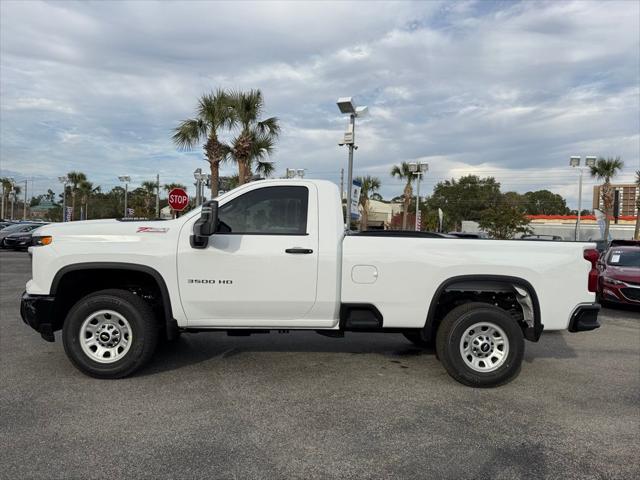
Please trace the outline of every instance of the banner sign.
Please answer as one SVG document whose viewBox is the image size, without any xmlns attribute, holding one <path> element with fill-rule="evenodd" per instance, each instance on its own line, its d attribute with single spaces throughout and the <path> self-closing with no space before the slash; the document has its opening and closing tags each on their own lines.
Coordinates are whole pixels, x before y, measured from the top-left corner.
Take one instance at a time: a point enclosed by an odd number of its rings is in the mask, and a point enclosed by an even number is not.
<svg viewBox="0 0 640 480">
<path fill-rule="evenodd" d="M 350 211 L 352 220 L 358 220 L 360 217 L 359 208 L 358 210 L 359 201 L 361 190 L 361 184 L 358 180 L 353 180 L 352 190 L 351 197 L 351 206 Z"/>
</svg>

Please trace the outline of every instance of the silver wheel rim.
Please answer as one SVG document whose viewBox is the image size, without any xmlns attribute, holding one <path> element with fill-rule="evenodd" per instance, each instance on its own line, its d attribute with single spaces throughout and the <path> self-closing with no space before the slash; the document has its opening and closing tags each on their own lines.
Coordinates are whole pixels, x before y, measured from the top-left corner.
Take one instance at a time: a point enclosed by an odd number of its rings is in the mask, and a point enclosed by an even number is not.
<svg viewBox="0 0 640 480">
<path fill-rule="evenodd" d="M 83 351 L 91 360 L 105 364 L 113 363 L 123 358 L 129 350 L 133 339 L 131 327 L 129 323 L 124 316 L 117 312 L 112 310 L 101 310 L 93 313 L 85 319 L 80 329 L 80 336 L 79 340 Z"/>
<path fill-rule="evenodd" d="M 462 337 L 460 343 L 460 352 L 464 361 L 468 367 L 477 372 L 487 373 L 494 371 L 502 366 L 508 357 L 509 349 L 509 341 L 504 331 L 495 324 L 487 322 L 479 322 L 467 328 Z"/>
</svg>

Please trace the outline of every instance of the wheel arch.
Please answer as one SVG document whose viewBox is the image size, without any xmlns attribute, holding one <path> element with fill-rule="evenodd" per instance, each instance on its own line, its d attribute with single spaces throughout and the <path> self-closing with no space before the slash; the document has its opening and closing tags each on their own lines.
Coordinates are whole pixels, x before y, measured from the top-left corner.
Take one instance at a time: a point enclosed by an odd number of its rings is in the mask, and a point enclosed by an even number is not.
<svg viewBox="0 0 640 480">
<path fill-rule="evenodd" d="M 527 293 L 523 299 L 518 301 L 526 315 L 527 307 L 530 311 L 531 324 L 523 328 L 524 337 L 531 341 L 537 341 L 544 327 L 542 323 L 540 305 L 536 290 L 529 281 L 519 277 L 504 275 L 471 274 L 452 277 L 443 281 L 435 291 L 430 304 L 425 325 L 425 331 L 431 339 L 435 338 L 436 331 L 441 318 L 438 318 L 438 307 L 444 293 L 459 288 L 473 289 L 484 292 L 496 292 L 505 290 L 497 290 L 497 286 L 510 288 L 518 295 L 518 288 Z"/>
<path fill-rule="evenodd" d="M 120 273 L 128 273 L 135 272 L 139 278 L 147 277 L 152 280 L 161 298 L 161 303 L 163 314 L 163 319 L 166 324 L 167 330 L 175 328 L 175 322 L 168 288 L 164 279 L 160 273 L 155 269 L 146 265 L 122 262 L 85 262 L 65 266 L 58 271 L 55 275 L 50 288 L 50 295 L 58 299 L 61 293 L 60 289 L 64 287 L 67 280 L 72 276 L 79 273 L 88 273 L 92 271 L 108 271 L 113 275 Z M 63 319 L 58 319 L 58 323 L 62 323 Z M 112 284 L 106 288 L 114 288 Z"/>
</svg>

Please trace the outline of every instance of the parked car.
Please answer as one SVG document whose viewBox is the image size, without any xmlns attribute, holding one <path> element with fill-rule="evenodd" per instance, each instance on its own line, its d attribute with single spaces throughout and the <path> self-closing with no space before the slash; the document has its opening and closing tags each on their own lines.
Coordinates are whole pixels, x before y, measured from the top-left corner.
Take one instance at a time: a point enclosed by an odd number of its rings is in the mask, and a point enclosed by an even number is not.
<svg viewBox="0 0 640 480">
<path fill-rule="evenodd" d="M 640 242 L 623 245 L 614 243 L 600 258 L 598 265 L 599 272 L 598 297 L 601 302 L 608 302 L 631 305 L 640 306 Z"/>
<path fill-rule="evenodd" d="M 155 221 L 94 220 L 44 226 L 33 235 L 31 276 L 21 303 L 22 319 L 48 341 L 55 341 L 54 331 L 62 330 L 61 338 L 71 363 L 85 373 L 98 378 L 120 378 L 131 374 L 151 359 L 160 335 L 171 340 L 181 332 L 222 331 L 233 337 L 267 333 L 272 330 L 312 330 L 329 337 L 343 337 L 346 332 L 403 333 L 409 341 L 420 346 L 433 345 L 444 368 L 457 382 L 476 387 L 492 387 L 507 383 L 518 375 L 524 357 L 525 339 L 537 342 L 543 331 L 568 330 L 575 333 L 598 328 L 596 251 L 593 244 L 566 242 L 469 241 L 417 232 L 345 234 L 340 193 L 335 183 L 318 180 L 269 180 L 247 183 L 173 220 Z"/>
<path fill-rule="evenodd" d="M 19 223 L 10 225 L 0 230 L 0 248 L 7 248 L 5 245 L 5 239 L 10 235 L 16 233 L 25 233 L 30 232 L 35 229 L 44 225 L 44 223 Z"/>
<path fill-rule="evenodd" d="M 34 229 L 30 231 L 25 231 L 13 233 L 8 235 L 3 239 L 3 243 L 2 248 L 8 249 L 21 250 L 27 250 L 31 244 L 33 231 L 36 229 Z"/>
<path fill-rule="evenodd" d="M 533 234 L 528 234 L 520 237 L 521 240 L 532 240 L 555 241 L 561 241 L 564 239 L 560 236 L 556 235 Z"/>
</svg>

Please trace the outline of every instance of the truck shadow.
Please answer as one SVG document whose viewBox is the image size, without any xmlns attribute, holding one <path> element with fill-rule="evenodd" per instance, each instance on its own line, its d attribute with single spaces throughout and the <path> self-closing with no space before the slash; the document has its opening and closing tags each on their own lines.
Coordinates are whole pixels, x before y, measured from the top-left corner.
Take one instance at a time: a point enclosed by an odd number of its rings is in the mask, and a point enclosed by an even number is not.
<svg viewBox="0 0 640 480">
<path fill-rule="evenodd" d="M 329 353 L 359 355 L 379 355 L 387 358 L 391 363 L 407 365 L 404 361 L 414 357 L 436 358 L 434 349 L 416 347 L 399 334 L 373 334 L 365 333 L 349 334 L 344 338 L 327 338 L 311 332 L 295 332 L 285 335 L 275 333 L 254 335 L 249 337 L 229 337 L 224 333 L 210 333 L 186 334 L 173 343 L 160 345 L 152 361 L 138 375 L 143 376 L 190 367 L 217 358 L 222 359 L 234 357 L 245 354 L 274 352 Z M 531 363 L 542 358 L 568 359 L 577 357 L 576 351 L 568 345 L 562 332 L 544 333 L 539 343 L 525 342 L 524 362 Z"/>
<path fill-rule="evenodd" d="M 254 335 L 250 337 L 229 337 L 224 333 L 211 333 L 183 334 L 177 341 L 159 346 L 150 364 L 136 375 L 143 376 L 174 370 L 208 361 L 215 358 L 225 359 L 248 353 L 291 352 L 348 354 L 353 355 L 373 354 L 388 357 L 391 362 L 398 363 L 404 358 L 424 355 L 435 357 L 434 349 L 424 349 L 416 347 L 400 335 L 388 334 L 353 334 L 343 338 L 329 338 L 310 332 L 293 332 L 286 335 L 279 335 L 275 333 Z"/>
<path fill-rule="evenodd" d="M 525 341 L 525 350 L 524 361 L 528 363 L 533 363 L 536 359 L 547 358 L 563 359 L 568 358 L 576 358 L 578 355 L 574 349 L 566 341 L 566 332 L 559 331 L 543 332 L 539 342 L 535 343 Z"/>
</svg>

